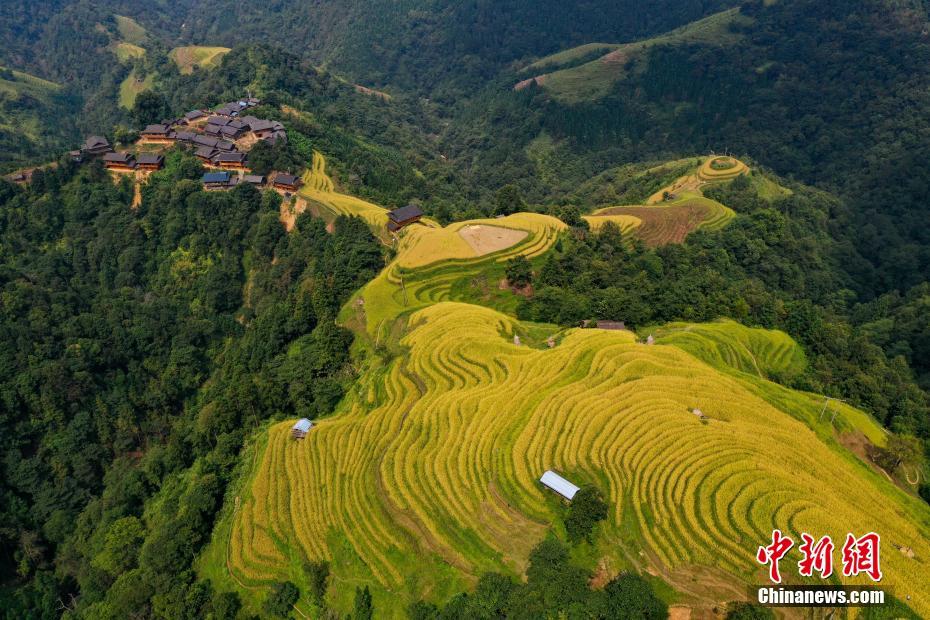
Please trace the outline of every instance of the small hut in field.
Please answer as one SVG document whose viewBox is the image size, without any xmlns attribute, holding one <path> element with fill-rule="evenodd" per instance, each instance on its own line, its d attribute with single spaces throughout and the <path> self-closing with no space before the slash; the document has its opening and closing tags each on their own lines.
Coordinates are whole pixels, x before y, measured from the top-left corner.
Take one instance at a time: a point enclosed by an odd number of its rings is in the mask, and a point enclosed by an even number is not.
<svg viewBox="0 0 930 620">
<path fill-rule="evenodd" d="M 558 474 L 551 470 L 547 470 L 540 479 L 540 482 L 546 487 L 555 492 L 566 500 L 571 501 L 580 488 Z"/>
<path fill-rule="evenodd" d="M 313 425 L 312 421 L 306 418 L 302 418 L 296 422 L 292 428 L 291 434 L 293 439 L 298 440 L 305 438 Z"/>
</svg>

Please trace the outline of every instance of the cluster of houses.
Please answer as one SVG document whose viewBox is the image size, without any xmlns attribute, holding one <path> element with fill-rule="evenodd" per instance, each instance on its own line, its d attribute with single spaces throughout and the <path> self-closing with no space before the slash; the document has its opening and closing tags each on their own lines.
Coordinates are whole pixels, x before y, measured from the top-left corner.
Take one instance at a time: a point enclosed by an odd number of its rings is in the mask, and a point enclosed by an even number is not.
<svg viewBox="0 0 930 620">
<path fill-rule="evenodd" d="M 162 145 L 184 144 L 194 149 L 194 154 L 206 165 L 219 171 L 206 172 L 202 179 L 206 190 L 226 190 L 242 182 L 265 187 L 266 179 L 262 175 L 240 174 L 248 171 L 248 159 L 246 151 L 259 141 L 275 144 L 288 138 L 282 122 L 262 119 L 246 113 L 249 109 L 258 105 L 261 101 L 251 96 L 239 101 L 224 104 L 211 112 L 198 109 L 189 112 L 182 117 L 147 126 L 140 133 L 139 144 Z M 137 155 L 127 151 L 116 151 L 104 137 L 90 136 L 79 151 L 72 151 L 69 155 L 78 162 L 88 157 L 100 157 L 106 168 L 117 172 L 154 171 L 163 168 L 164 160 L 161 154 L 144 152 Z M 276 174 L 270 180 L 270 186 L 285 192 L 297 191 L 301 183 L 298 177 L 288 174 Z"/>
</svg>

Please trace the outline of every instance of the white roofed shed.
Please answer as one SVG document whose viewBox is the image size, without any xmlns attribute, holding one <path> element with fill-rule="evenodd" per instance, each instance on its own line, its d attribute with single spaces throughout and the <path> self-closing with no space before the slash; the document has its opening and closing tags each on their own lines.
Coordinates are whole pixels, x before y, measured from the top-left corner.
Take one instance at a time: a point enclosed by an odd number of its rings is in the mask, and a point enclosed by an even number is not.
<svg viewBox="0 0 930 620">
<path fill-rule="evenodd" d="M 551 470 L 547 470 L 539 480 L 545 486 L 570 501 L 580 489 L 575 485 Z"/>
<path fill-rule="evenodd" d="M 302 418 L 296 422 L 292 428 L 292 437 L 296 439 L 300 439 L 304 438 L 313 426 L 312 421 L 306 418 Z"/>
</svg>

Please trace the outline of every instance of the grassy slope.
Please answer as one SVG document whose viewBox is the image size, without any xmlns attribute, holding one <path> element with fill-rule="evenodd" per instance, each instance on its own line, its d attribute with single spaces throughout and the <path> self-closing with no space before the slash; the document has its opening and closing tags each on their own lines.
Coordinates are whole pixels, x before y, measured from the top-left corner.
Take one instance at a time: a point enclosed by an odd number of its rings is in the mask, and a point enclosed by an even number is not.
<svg viewBox="0 0 930 620">
<path fill-rule="evenodd" d="M 73 136 L 66 135 L 72 130 L 67 120 L 49 127 L 47 119 L 53 117 L 69 118 L 71 103 L 67 101 L 60 85 L 19 71 L 12 71 L 12 80 L 0 76 L 0 167 L 7 169 L 25 161 L 49 157 L 49 150 L 54 151 L 64 146 Z"/>
<path fill-rule="evenodd" d="M 348 611 L 355 585 L 370 584 L 378 609 L 399 617 L 409 601 L 422 597 L 438 601 L 473 584 L 482 570 L 522 573 L 530 547 L 552 526 L 558 533 L 563 507 L 534 482 L 542 470 L 553 466 L 577 481 L 597 482 L 611 497 L 612 512 L 595 545 L 581 553 L 588 561 L 607 556 L 614 568 L 651 568 L 678 588 L 681 601 L 701 605 L 741 591 L 741 586 L 694 594 L 695 565 L 723 570 L 732 584 L 762 580 L 751 551 L 777 526 L 795 535 L 801 530 L 837 536 L 878 526 L 886 540 L 912 546 L 920 558 L 930 553 L 930 511 L 869 469 L 836 442 L 832 425 L 817 418 L 823 399 L 770 382 L 768 376 L 792 377 L 806 364 L 798 346 L 781 332 L 751 329 L 727 321 L 704 325 L 671 324 L 655 330 L 656 346 L 637 344 L 632 334 L 519 323 L 501 310 L 513 312 L 514 295 L 485 285 L 503 273 L 501 260 L 517 251 L 538 257 L 555 241 L 551 232 L 537 231 L 512 249 L 469 261 L 443 254 L 443 244 L 433 246 L 436 260 L 426 267 L 403 268 L 405 249 L 422 247 L 401 245 L 397 259 L 347 304 L 339 319 L 359 334 L 353 349 L 361 376 L 334 416 L 323 419 L 304 443 L 287 439 L 289 423 L 273 424 L 253 448 L 255 459 L 238 490 L 239 510 L 228 506 L 200 567 L 203 575 L 226 577 L 226 540 L 237 587 L 254 608 L 271 580 L 288 578 L 302 585 L 301 558 L 328 558 L 334 573 L 330 605 Z M 891 551 L 884 554 L 886 581 L 923 611 L 930 610 L 930 596 L 915 587 L 930 578 L 930 568 Z M 836 427 L 859 430 L 880 444 L 884 431 L 864 413 L 843 406 Z M 320 159 L 310 180 L 313 192 L 348 211 L 355 204 L 333 190 Z M 360 201 L 360 215 L 371 218 L 377 206 Z M 698 406 L 711 420 L 704 425 L 688 410 Z M 552 334 L 560 344 L 551 351 L 542 344 Z M 514 334 L 521 335 L 522 347 L 512 344 Z"/>
<path fill-rule="evenodd" d="M 207 68 L 211 68 L 217 66 L 224 55 L 231 50 L 225 47 L 197 46 L 184 46 L 172 49 L 168 56 L 177 64 L 181 73 L 188 74 L 193 73 L 194 67 Z"/>
<path fill-rule="evenodd" d="M 618 46 L 600 58 L 581 65 L 543 74 L 541 81 L 544 87 L 558 99 L 566 103 L 573 103 L 600 98 L 609 92 L 613 84 L 623 76 L 629 62 L 643 57 L 653 46 L 695 43 L 726 45 L 739 36 L 729 31 L 729 27 L 736 20 L 745 19 L 737 9 L 730 9 L 695 22 L 654 38 Z M 574 58 L 582 57 L 586 53 L 590 53 L 590 49 L 583 45 L 537 61 L 534 65 L 540 67 L 550 64 L 564 64 Z"/>
<path fill-rule="evenodd" d="M 119 105 L 128 109 L 132 107 L 138 94 L 144 91 L 151 89 L 154 83 L 155 74 L 150 74 L 140 81 L 137 77 L 135 71 L 132 71 L 120 85 L 119 94 Z"/>
</svg>

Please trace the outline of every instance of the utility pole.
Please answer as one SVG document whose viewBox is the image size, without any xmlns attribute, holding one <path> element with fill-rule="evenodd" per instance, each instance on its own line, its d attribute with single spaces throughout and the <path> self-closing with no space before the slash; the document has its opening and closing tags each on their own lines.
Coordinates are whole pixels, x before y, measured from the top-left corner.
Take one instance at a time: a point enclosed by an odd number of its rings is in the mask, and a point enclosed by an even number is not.
<svg viewBox="0 0 930 620">
<path fill-rule="evenodd" d="M 837 398 L 826 396 L 824 402 L 824 403 L 819 416 L 819 421 L 822 421 L 824 414 L 829 407 L 831 409 L 832 415 L 830 421 L 831 425 L 832 425 L 838 413 L 838 410 L 832 407 L 831 404 L 833 402 L 845 402 L 845 400 Z"/>
</svg>

